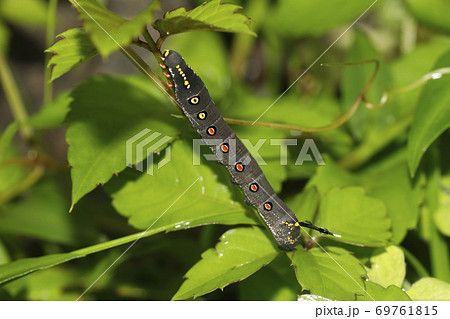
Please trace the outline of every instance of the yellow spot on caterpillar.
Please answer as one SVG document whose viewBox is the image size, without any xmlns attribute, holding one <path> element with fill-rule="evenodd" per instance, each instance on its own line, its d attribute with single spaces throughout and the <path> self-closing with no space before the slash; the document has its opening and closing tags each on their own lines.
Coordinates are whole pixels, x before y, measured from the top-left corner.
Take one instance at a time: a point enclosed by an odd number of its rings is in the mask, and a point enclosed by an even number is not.
<svg viewBox="0 0 450 319">
<path fill-rule="evenodd" d="M 166 50 L 163 55 L 165 56 L 163 57 L 167 57 L 168 56 L 170 51 L 168 50 Z"/>
<path fill-rule="evenodd" d="M 180 69 L 180 65 L 177 65 L 176 68 L 179 69 Z"/>
<path fill-rule="evenodd" d="M 294 226 L 299 227 L 300 226 L 298 222 L 297 221 L 294 225 Z"/>
<path fill-rule="evenodd" d="M 184 81 L 184 85 L 187 86 L 189 85 L 189 83 L 186 79 L 186 81 Z"/>
</svg>

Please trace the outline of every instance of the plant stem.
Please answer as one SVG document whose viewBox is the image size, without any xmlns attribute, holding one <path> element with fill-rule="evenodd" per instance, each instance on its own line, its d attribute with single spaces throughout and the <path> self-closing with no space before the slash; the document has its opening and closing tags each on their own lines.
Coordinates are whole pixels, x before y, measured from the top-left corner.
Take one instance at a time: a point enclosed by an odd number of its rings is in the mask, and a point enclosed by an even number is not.
<svg viewBox="0 0 450 319">
<path fill-rule="evenodd" d="M 28 115 L 17 85 L 14 80 L 14 78 L 4 55 L 0 50 L 0 80 L 2 84 L 9 106 L 14 117 L 20 125 L 19 129 L 22 136 L 27 142 L 31 142 L 33 135 L 33 131 L 31 127 L 27 124 Z"/>
<path fill-rule="evenodd" d="M 409 263 L 414 269 L 419 277 L 423 278 L 424 277 L 428 277 L 430 276 L 426 269 L 418 259 L 410 252 L 405 248 L 401 246 L 399 246 L 402 250 L 405 256 Z"/>
<path fill-rule="evenodd" d="M 173 91 L 171 91 L 157 75 L 153 71 L 148 64 L 145 63 L 142 59 L 136 52 L 126 46 L 122 51 L 127 59 L 134 65 L 146 76 L 155 83 L 160 90 L 162 92 L 166 95 L 179 107 L 174 95 Z"/>
<path fill-rule="evenodd" d="M 51 46 L 53 42 L 55 37 L 56 15 L 58 0 L 50 0 L 49 2 L 47 15 L 46 46 L 47 48 Z M 46 104 L 52 101 L 53 95 L 53 85 L 50 81 L 51 77 L 51 68 L 47 65 L 52 55 L 49 53 L 45 53 L 45 64 L 44 69 L 45 67 L 44 80 L 44 94 L 43 103 Z"/>
</svg>

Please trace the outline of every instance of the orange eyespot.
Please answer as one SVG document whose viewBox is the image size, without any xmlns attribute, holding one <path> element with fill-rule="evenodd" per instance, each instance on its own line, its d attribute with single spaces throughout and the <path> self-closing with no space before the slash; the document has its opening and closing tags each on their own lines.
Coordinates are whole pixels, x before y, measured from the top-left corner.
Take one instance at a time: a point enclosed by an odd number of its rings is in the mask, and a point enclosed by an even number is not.
<svg viewBox="0 0 450 319">
<path fill-rule="evenodd" d="M 242 172 L 244 169 L 244 165 L 242 163 L 238 163 L 235 165 L 235 169 L 239 172 Z"/>
<path fill-rule="evenodd" d="M 166 69 L 166 65 L 163 64 L 159 64 L 159 65 L 162 69 Z"/>
<path fill-rule="evenodd" d="M 166 82 L 166 85 L 171 88 L 173 87 L 173 84 L 169 82 Z"/>
<path fill-rule="evenodd" d="M 250 191 L 255 192 L 257 192 L 259 188 L 258 184 L 254 183 L 252 183 L 249 187 Z"/>
<path fill-rule="evenodd" d="M 271 211 L 272 209 L 272 204 L 271 202 L 268 202 L 264 203 L 264 209 L 267 211 Z"/>
<path fill-rule="evenodd" d="M 197 118 L 201 120 L 202 120 L 206 119 L 207 115 L 207 113 L 205 112 L 201 112 L 197 114 Z"/>
<path fill-rule="evenodd" d="M 163 74 L 166 78 L 170 78 L 170 74 L 166 73 L 167 72 L 162 72 Z"/>
<path fill-rule="evenodd" d="M 213 126 L 212 126 L 208 128 L 207 131 L 208 135 L 213 136 L 216 134 L 216 128 Z"/>
<path fill-rule="evenodd" d="M 229 147 L 227 143 L 225 143 L 220 146 L 222 152 L 224 153 L 228 153 L 229 149 Z"/>
</svg>

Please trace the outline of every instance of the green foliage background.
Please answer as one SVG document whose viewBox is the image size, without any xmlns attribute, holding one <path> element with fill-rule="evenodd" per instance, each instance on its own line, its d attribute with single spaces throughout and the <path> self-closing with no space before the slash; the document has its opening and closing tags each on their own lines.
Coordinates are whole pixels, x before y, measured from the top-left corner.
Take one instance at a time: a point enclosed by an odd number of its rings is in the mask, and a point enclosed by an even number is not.
<svg viewBox="0 0 450 319">
<path fill-rule="evenodd" d="M 450 84 L 450 5 L 445 0 L 323 1 L 308 0 L 207 2 L 189 1 L 186 9 L 176 1 L 137 1 L 135 10 L 123 16 L 117 1 L 0 0 L 0 76 L 2 85 L 0 151 L 0 298 L 6 300 L 176 300 L 195 298 L 205 300 L 450 300 L 450 172 L 449 168 Z M 267 140 L 258 151 L 267 164 L 262 167 L 272 185 L 300 220 L 308 220 L 343 236 L 336 239 L 311 232 L 304 232 L 302 245 L 294 252 L 281 252 L 253 210 L 244 204 L 243 194 L 230 182 L 225 168 L 202 159 L 200 167 L 193 165 L 192 139 L 197 137 L 172 100 L 173 92 L 165 86 L 159 64 L 164 48 L 179 51 L 206 84 L 221 113 L 233 123 L 258 119 L 264 126 L 232 125 L 237 135 L 255 145 L 261 139 Z M 171 161 L 160 169 L 155 162 L 153 176 L 126 166 L 146 161 L 137 155 L 127 164 L 126 141 L 146 128 L 170 137 L 153 156 L 160 161 L 170 145 Z M 18 36 L 24 33 L 39 40 L 42 47 L 36 55 L 46 67 L 39 102 L 26 100 L 27 88 L 19 86 L 29 74 L 17 72 L 16 50 L 27 50 L 28 42 Z M 341 126 L 316 133 L 304 129 L 302 134 L 276 126 L 286 124 L 314 129 L 334 123 L 357 102 L 374 71 L 374 63 L 322 67 L 320 63 L 358 62 L 372 59 L 379 61 L 380 69 L 358 110 Z M 295 165 L 305 139 L 313 139 L 325 161 L 323 167 L 311 161 Z M 280 165 L 280 147 L 269 143 L 269 139 L 297 139 L 297 146 L 288 146 L 287 165 Z M 60 13 L 77 16 L 72 25 L 59 20 Z M 124 64 L 132 66 L 130 74 L 116 71 Z M 439 79 L 424 81 L 435 70 L 440 70 Z M 386 104 L 372 110 L 364 106 L 380 103 L 387 96 Z M 55 31 L 64 26 L 56 40 Z M 29 34 L 34 27 L 42 31 Z"/>
</svg>

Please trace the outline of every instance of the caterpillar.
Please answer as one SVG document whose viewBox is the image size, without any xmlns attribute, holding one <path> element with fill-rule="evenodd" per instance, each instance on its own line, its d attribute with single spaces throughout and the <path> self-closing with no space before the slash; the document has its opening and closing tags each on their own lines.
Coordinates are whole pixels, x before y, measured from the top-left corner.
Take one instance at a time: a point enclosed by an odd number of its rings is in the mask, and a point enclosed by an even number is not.
<svg viewBox="0 0 450 319">
<path fill-rule="evenodd" d="M 225 121 L 210 96 L 202 80 L 186 63 L 178 52 L 171 50 L 166 50 L 162 58 L 164 63 L 163 68 L 170 72 L 164 74 L 172 80 L 176 99 L 189 121 L 202 138 L 205 144 L 209 146 L 215 154 L 218 162 L 226 167 L 230 174 L 233 183 L 239 185 L 245 195 L 247 204 L 255 207 L 275 239 L 280 249 L 288 251 L 293 250 L 300 240 L 300 226 L 314 229 L 324 234 L 335 235 L 326 229 L 317 227 L 308 222 L 299 222 L 295 215 L 277 195 L 273 189 L 256 161 L 233 131 Z"/>
</svg>

